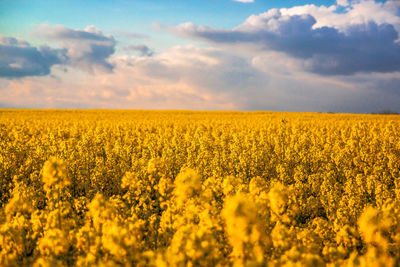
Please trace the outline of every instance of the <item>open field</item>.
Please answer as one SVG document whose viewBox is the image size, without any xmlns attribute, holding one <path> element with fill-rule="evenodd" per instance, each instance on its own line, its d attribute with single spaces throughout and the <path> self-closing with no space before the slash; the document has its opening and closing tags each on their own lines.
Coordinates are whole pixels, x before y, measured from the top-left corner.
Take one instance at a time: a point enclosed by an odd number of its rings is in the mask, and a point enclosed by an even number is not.
<svg viewBox="0 0 400 267">
<path fill-rule="evenodd" d="M 262 112 L 131 111 L 69 110 L 0 110 L 0 265 L 71 266 L 275 266 L 400 266 L 400 116 Z"/>
</svg>

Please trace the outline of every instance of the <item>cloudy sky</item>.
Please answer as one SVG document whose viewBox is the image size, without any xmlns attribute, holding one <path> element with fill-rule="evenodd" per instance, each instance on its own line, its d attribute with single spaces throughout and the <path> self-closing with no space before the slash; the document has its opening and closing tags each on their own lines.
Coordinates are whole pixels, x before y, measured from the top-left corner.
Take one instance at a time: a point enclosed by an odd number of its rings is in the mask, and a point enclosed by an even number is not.
<svg viewBox="0 0 400 267">
<path fill-rule="evenodd" d="M 368 113 L 385 109 L 400 111 L 400 0 L 373 1 L 369 0 L 304 1 L 300 0 L 125 0 L 103 1 L 45 0 L 0 0 L 0 108 L 75 108 L 154 109 L 231 110 L 269 110 Z"/>
</svg>

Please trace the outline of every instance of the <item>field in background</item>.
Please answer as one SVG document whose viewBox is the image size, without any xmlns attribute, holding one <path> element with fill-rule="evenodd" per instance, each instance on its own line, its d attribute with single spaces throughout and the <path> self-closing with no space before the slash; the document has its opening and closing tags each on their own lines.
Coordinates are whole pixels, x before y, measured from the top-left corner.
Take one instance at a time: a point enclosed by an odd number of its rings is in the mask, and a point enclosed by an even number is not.
<svg viewBox="0 0 400 267">
<path fill-rule="evenodd" d="M 262 112 L 121 111 L 82 111 L 0 110 L 0 266 L 32 265 L 41 266 L 83 265 L 124 266 L 296 266 L 323 266 L 327 264 L 354 266 L 398 266 L 400 260 L 400 116 Z"/>
</svg>

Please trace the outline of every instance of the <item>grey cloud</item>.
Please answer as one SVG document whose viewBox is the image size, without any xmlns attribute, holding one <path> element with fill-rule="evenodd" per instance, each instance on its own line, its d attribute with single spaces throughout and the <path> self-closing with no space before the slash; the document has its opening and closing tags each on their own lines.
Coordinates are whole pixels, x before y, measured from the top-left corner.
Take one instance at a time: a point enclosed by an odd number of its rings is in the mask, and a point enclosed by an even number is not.
<svg viewBox="0 0 400 267">
<path fill-rule="evenodd" d="M 66 49 L 53 49 L 47 46 L 42 46 L 38 48 L 30 46 L 29 42 L 10 37 L 4 37 L 0 36 L 0 77 L 9 78 L 19 78 L 29 76 L 41 76 L 49 74 L 52 66 L 58 64 L 62 64 L 66 62 L 68 58 Z"/>
<path fill-rule="evenodd" d="M 325 75 L 349 75 L 358 72 L 391 72 L 400 70 L 400 45 L 396 42 L 398 35 L 392 24 L 377 24 L 371 21 L 365 24 L 351 25 L 344 33 L 332 27 L 312 28 L 316 21 L 311 15 L 304 15 L 282 16 L 279 10 L 272 10 L 267 13 L 257 16 L 250 17 L 245 23 L 231 30 L 224 30 L 200 26 L 190 23 L 182 24 L 172 29 L 173 33 L 221 44 L 257 44 L 262 50 L 282 52 L 295 58 L 304 59 L 304 69 L 312 72 Z"/>
<path fill-rule="evenodd" d="M 42 25 L 36 31 L 37 35 L 60 43 L 60 49 L 55 49 L 45 45 L 39 47 L 39 48 L 31 46 L 28 42 L 11 37 L 4 37 L 0 36 L 0 77 L 13 78 L 19 78 L 29 76 L 42 76 L 50 74 L 52 66 L 58 64 L 68 65 L 82 69 L 90 73 L 94 73 L 97 69 L 108 72 L 112 71 L 114 67 L 108 60 L 111 55 L 114 54 L 116 42 L 112 36 L 106 36 L 99 30 L 92 25 L 83 30 L 73 30 L 60 25 L 56 26 Z"/>
<path fill-rule="evenodd" d="M 114 66 L 108 62 L 108 59 L 115 51 L 116 40 L 111 36 L 106 36 L 94 26 L 90 26 L 83 30 L 78 30 L 70 29 L 60 25 L 54 26 L 42 25 L 37 29 L 36 34 L 43 37 L 54 40 L 59 42 L 61 47 L 68 50 L 69 62 L 70 65 L 80 68 L 91 73 L 96 69 L 109 72 L 113 70 Z"/>
<path fill-rule="evenodd" d="M 140 52 L 138 53 L 142 56 L 152 56 L 154 54 L 153 50 L 148 47 L 148 46 L 141 44 L 139 45 L 133 45 L 127 46 L 125 50 L 132 51 Z"/>
<path fill-rule="evenodd" d="M 54 26 L 45 25 L 41 25 L 36 33 L 42 34 L 48 38 L 61 39 L 67 39 L 74 40 L 72 39 L 81 40 L 97 41 L 101 42 L 106 41 L 104 42 L 110 41 L 113 37 L 107 37 L 102 34 L 98 29 L 93 26 L 89 26 L 84 30 L 76 30 L 70 29 L 60 25 Z"/>
</svg>

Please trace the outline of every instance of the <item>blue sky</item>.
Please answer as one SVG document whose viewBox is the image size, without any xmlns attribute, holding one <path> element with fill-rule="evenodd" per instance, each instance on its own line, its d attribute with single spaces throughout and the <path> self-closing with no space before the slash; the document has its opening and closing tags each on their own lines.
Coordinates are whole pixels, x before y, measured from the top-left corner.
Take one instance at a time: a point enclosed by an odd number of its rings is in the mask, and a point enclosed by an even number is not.
<svg viewBox="0 0 400 267">
<path fill-rule="evenodd" d="M 334 4 L 334 1 L 309 1 L 293 0 L 289 1 L 285 0 L 275 1 L 262 0 L 251 3 L 242 3 L 229 0 L 198 0 L 178 1 L 174 0 L 124 1 L 119 0 L 113 1 L 95 1 L 61 0 L 57 1 L 43 0 L 39 1 L 11 0 L 6 1 L 2 0 L 0 3 L 2 25 L 13 34 L 12 26 L 17 26 L 18 31 L 32 24 L 47 23 L 68 25 L 72 27 L 77 27 L 88 24 L 95 24 L 102 28 L 109 30 L 123 26 L 129 29 L 129 25 L 123 25 L 130 23 L 148 24 L 157 21 L 164 23 L 175 24 L 183 21 L 190 20 L 197 23 L 206 24 L 217 27 L 231 27 L 241 22 L 251 14 L 260 13 L 272 8 L 288 7 L 307 4 L 330 5 Z"/>
<path fill-rule="evenodd" d="M 370 112 L 388 108 L 400 111 L 400 50 L 398 34 L 400 28 L 399 1 L 382 1 L 364 0 L 348 1 L 256 0 L 245 3 L 229 0 L 99 1 L 38 1 L 0 0 L 0 107 L 71 108 L 210 109 Z"/>
<path fill-rule="evenodd" d="M 153 22 L 168 25 L 174 25 L 189 21 L 199 24 L 223 28 L 234 27 L 251 15 L 261 13 L 272 8 L 279 8 L 305 4 L 332 5 L 336 1 L 315 1 L 287 0 L 273 1 L 265 0 L 252 3 L 242 3 L 229 0 L 165 0 L 135 1 L 124 0 L 108 1 L 104 0 L 98 1 L 60 0 L 56 1 L 44 0 L 37 1 L 15 0 L 0 1 L 0 28 L 3 34 L 29 38 L 28 33 L 39 24 L 60 24 L 72 28 L 81 28 L 90 25 L 94 25 L 107 33 L 119 31 L 157 34 L 152 27 Z"/>
</svg>

